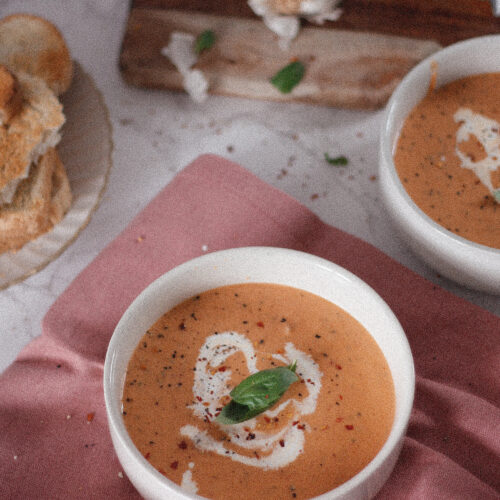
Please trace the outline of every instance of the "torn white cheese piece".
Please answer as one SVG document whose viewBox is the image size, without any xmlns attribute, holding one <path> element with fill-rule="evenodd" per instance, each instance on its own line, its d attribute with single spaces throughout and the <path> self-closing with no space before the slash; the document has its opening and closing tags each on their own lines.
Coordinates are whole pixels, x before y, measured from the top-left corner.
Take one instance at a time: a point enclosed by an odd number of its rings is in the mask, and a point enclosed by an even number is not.
<svg viewBox="0 0 500 500">
<path fill-rule="evenodd" d="M 326 20 L 335 21 L 340 17 L 342 10 L 336 7 L 341 0 L 302 0 L 298 6 L 297 12 L 292 15 L 279 14 L 274 6 L 276 2 L 272 0 L 248 0 L 248 4 L 255 14 L 262 17 L 265 24 L 269 29 L 278 35 L 279 39 L 279 45 L 282 50 L 288 50 L 291 42 L 298 34 L 300 27 L 300 17 L 304 18 L 309 21 L 318 24 L 323 24 Z"/>
<path fill-rule="evenodd" d="M 183 83 L 184 87 L 187 92 L 195 102 L 200 103 L 204 102 L 208 95 L 208 81 L 201 71 L 197 69 L 192 69 L 192 66 L 196 63 L 198 58 L 194 50 L 195 36 L 189 33 L 177 32 L 172 32 L 169 44 L 161 49 L 161 54 L 168 57 L 183 77 Z"/>
</svg>

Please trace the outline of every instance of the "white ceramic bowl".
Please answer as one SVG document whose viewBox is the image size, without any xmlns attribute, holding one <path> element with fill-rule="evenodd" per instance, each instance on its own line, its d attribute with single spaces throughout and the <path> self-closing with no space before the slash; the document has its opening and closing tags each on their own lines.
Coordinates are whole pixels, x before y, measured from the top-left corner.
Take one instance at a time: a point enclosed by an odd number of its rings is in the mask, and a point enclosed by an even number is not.
<svg viewBox="0 0 500 500">
<path fill-rule="evenodd" d="M 407 193 L 399 179 L 393 160 L 393 155 L 401 128 L 408 114 L 422 99 L 428 90 L 431 74 L 431 62 L 437 61 L 437 87 L 466 76 L 480 73 L 500 72 L 500 35 L 491 35 L 472 39 L 452 45 L 432 55 L 412 69 L 399 85 L 388 102 L 381 130 L 380 145 L 380 178 L 383 198 L 388 211 L 401 235 L 413 251 L 428 264 L 443 275 L 467 287 L 500 295 L 500 250 L 484 246 L 465 239 L 447 230 L 428 217 L 413 201 Z"/>
<path fill-rule="evenodd" d="M 142 335 L 162 314 L 182 301 L 203 291 L 224 285 L 248 282 L 264 282 L 288 285 L 314 293 L 340 306 L 364 325 L 378 343 L 388 362 L 395 385 L 396 403 L 395 419 L 388 439 L 376 457 L 357 475 L 334 490 L 316 498 L 323 500 L 340 499 L 358 500 L 372 498 L 390 475 L 401 449 L 413 402 L 415 379 L 412 355 L 405 335 L 398 321 L 385 302 L 368 285 L 346 270 L 328 261 L 305 253 L 284 249 L 264 247 L 247 247 L 211 253 L 185 263 L 164 274 L 145 289 L 129 307 L 116 327 L 109 345 L 104 368 L 104 393 L 111 436 L 116 452 L 125 472 L 140 493 L 147 499 L 161 499 L 182 500 L 200 498 L 186 492 L 154 469 L 135 447 L 126 431 L 121 412 L 121 401 L 126 371 L 129 360 Z"/>
</svg>

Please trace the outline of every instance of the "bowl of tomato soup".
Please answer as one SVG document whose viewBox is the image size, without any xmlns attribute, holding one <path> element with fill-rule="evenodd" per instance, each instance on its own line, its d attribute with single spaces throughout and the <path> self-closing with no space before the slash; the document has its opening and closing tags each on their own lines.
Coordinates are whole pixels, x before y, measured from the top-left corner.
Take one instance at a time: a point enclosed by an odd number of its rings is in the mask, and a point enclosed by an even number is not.
<svg viewBox="0 0 500 500">
<path fill-rule="evenodd" d="M 415 380 L 412 355 L 404 333 L 396 317 L 376 292 L 354 275 L 329 261 L 301 252 L 269 247 L 248 247 L 215 252 L 184 263 L 154 281 L 132 303 L 119 322 L 110 341 L 104 368 L 104 394 L 112 441 L 125 473 L 143 497 L 153 499 L 301 499 L 371 499 L 387 480 L 398 458 L 413 404 Z M 243 414 L 237 421 L 226 410 L 236 403 Z M 277 389 L 275 375 L 287 373 L 286 385 Z M 246 413 L 253 405 L 263 405 L 258 414 Z M 246 399 L 244 403 L 234 393 L 237 387 Z"/>
<path fill-rule="evenodd" d="M 380 175 L 383 198 L 389 213 L 401 235 L 414 252 L 441 274 L 465 286 L 495 294 L 500 294 L 500 35 L 493 35 L 468 40 L 448 47 L 429 57 L 414 68 L 402 81 L 389 100 L 382 126 L 380 142 Z"/>
</svg>

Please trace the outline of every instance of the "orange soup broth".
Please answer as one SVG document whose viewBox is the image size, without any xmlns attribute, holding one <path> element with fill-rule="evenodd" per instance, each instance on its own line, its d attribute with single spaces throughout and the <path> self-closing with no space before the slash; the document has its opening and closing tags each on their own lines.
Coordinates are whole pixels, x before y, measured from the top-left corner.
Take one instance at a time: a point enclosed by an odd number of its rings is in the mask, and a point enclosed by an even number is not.
<svg viewBox="0 0 500 500">
<path fill-rule="evenodd" d="M 128 431 L 136 446 L 152 465 L 177 484 L 181 484 L 185 473 L 189 470 L 199 496 L 215 499 L 306 499 L 325 493 L 351 478 L 371 461 L 386 441 L 394 419 L 395 397 L 391 373 L 381 350 L 363 326 L 343 310 L 318 296 L 294 288 L 269 284 L 241 284 L 214 289 L 187 300 L 164 315 L 144 335 L 130 360 L 123 395 L 123 416 Z M 291 426 L 301 430 L 305 437 L 303 449 L 292 463 L 274 470 L 246 465 L 210 451 L 199 450 L 195 442 L 181 434 L 181 428 L 188 423 L 208 434 L 228 449 L 227 454 L 234 452 L 261 460 L 268 451 L 243 449 L 234 437 L 230 442 L 212 413 L 202 420 L 193 414 L 195 368 L 202 356 L 205 339 L 216 333 L 237 332 L 249 339 L 254 348 L 258 370 L 286 365 L 272 356 L 283 355 L 288 342 L 307 355 L 321 372 L 321 388 L 313 414 L 295 416 L 289 406 L 276 417 L 257 416 L 255 429 L 243 428 L 239 438 L 246 443 L 254 433 L 263 432 L 272 435 Z M 209 366 L 212 373 L 222 370 L 232 373 L 225 397 L 221 398 L 220 406 L 227 402 L 230 390 L 250 374 L 244 356 L 236 351 L 221 365 Z M 301 378 L 301 365 L 298 361 L 297 372 L 301 380 L 292 384 L 279 403 L 289 399 L 302 401 L 313 388 L 312 381 Z M 279 447 L 285 449 L 289 443 L 280 441 Z"/>
<path fill-rule="evenodd" d="M 466 108 L 487 118 L 500 122 L 500 72 L 472 76 L 454 81 L 436 90 L 430 90 L 428 94 L 410 113 L 401 130 L 394 157 L 397 172 L 404 187 L 417 206 L 436 222 L 451 232 L 468 240 L 490 247 L 500 249 L 500 204 L 472 170 L 463 167 L 455 150 L 457 143 L 457 132 L 462 123 L 453 118 L 459 108 Z M 480 161 L 485 158 L 484 146 L 472 134 L 470 139 L 459 144 L 459 149 L 473 161 Z M 500 188 L 500 168 L 490 174 L 494 188 Z"/>
</svg>

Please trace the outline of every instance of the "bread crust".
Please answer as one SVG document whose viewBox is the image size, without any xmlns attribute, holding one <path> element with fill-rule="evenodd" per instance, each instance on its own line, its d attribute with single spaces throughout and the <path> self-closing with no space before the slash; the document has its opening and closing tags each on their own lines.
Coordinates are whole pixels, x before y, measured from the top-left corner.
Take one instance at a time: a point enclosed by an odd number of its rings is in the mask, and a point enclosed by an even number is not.
<svg viewBox="0 0 500 500">
<path fill-rule="evenodd" d="M 65 120 L 62 110 L 62 106 L 57 98 L 41 79 L 22 73 L 17 74 L 23 98 L 22 109 L 10 121 L 7 125 L 0 126 L 0 195 L 0 201 L 11 202 L 11 197 L 2 192 L 5 189 L 9 190 L 12 184 L 15 190 L 17 181 L 26 177 L 31 164 L 37 162 L 40 155 L 45 153 L 48 148 L 56 145 L 60 140 L 59 131 Z"/>
<path fill-rule="evenodd" d="M 28 242 L 47 232 L 63 218 L 71 203 L 71 192 L 68 179 L 63 165 L 56 150 L 52 148 L 43 155 L 38 163 L 31 168 L 29 177 L 19 185 L 12 203 L 0 208 L 0 253 L 18 250 Z"/>
<path fill-rule="evenodd" d="M 0 63 L 5 65 L 14 73 L 21 71 L 42 78 L 56 95 L 60 95 L 68 89 L 71 83 L 73 72 L 73 65 L 69 50 L 61 33 L 52 23 L 35 15 L 21 13 L 8 16 L 0 20 Z"/>
<path fill-rule="evenodd" d="M 19 112 L 22 107 L 22 97 L 18 80 L 5 66 L 0 65 L 0 125 L 7 124 L 12 118 L 15 115 Z"/>
</svg>

